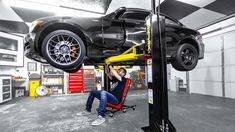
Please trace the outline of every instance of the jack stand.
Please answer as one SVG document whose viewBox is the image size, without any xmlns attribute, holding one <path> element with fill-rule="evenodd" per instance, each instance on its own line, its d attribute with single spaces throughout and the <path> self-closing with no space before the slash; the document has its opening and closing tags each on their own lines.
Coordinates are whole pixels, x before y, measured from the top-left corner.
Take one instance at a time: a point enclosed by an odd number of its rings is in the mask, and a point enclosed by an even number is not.
<svg viewBox="0 0 235 132">
<path fill-rule="evenodd" d="M 153 13 L 155 14 L 152 14 L 148 17 L 146 22 L 147 28 L 147 44 L 146 51 L 152 55 L 152 58 L 147 60 L 148 80 L 148 92 L 149 114 L 149 126 L 141 128 L 146 132 L 176 132 L 176 130 L 173 125 L 170 121 L 169 119 L 168 102 L 168 93 L 167 80 L 166 55 L 165 34 L 165 18 L 163 17 L 157 17 L 160 15 L 155 15 L 156 11 L 155 10 L 155 0 L 153 0 L 151 4 L 154 4 Z"/>
</svg>

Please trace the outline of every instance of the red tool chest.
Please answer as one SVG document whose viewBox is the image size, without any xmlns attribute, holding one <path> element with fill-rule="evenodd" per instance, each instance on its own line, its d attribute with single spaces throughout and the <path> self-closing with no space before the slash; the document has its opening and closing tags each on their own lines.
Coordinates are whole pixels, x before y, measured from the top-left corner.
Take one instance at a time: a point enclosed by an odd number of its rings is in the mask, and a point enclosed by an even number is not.
<svg viewBox="0 0 235 132">
<path fill-rule="evenodd" d="M 85 69 L 84 67 L 84 89 L 85 87 L 84 91 L 86 92 L 90 92 L 92 89 L 96 89 L 96 78 L 94 69 Z"/>
<path fill-rule="evenodd" d="M 84 92 L 84 71 L 82 67 L 78 72 L 74 73 L 70 73 L 69 76 L 68 82 L 69 84 L 68 89 L 69 87 L 68 91 L 71 93 L 72 92 Z"/>
</svg>

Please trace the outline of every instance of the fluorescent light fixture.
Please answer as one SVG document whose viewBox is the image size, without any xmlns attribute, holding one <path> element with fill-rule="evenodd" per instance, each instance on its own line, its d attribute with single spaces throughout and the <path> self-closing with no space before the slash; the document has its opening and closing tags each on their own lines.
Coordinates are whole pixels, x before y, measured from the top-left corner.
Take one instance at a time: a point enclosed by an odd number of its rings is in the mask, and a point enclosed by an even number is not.
<svg viewBox="0 0 235 132">
<path fill-rule="evenodd" d="M 41 11 L 54 13 L 57 16 L 73 16 L 90 17 L 99 17 L 103 15 L 95 13 L 94 13 L 83 11 L 71 9 L 60 7 L 55 5 L 45 4 L 33 2 L 22 0 L 5 0 L 3 1 L 9 5 L 9 6 L 14 7 L 23 8 L 28 9 Z M 33 1 L 35 0 L 30 0 Z M 60 0 L 55 0 L 58 1 Z"/>
</svg>

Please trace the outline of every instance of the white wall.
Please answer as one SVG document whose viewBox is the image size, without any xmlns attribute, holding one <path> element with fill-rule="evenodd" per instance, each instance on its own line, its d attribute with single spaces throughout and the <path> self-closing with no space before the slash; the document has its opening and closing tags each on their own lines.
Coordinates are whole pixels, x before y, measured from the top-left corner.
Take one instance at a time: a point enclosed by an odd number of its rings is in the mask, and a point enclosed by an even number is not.
<svg viewBox="0 0 235 132">
<path fill-rule="evenodd" d="M 186 84 L 186 72 L 178 71 L 173 68 L 172 65 L 167 65 L 167 69 L 171 71 L 168 71 L 168 74 L 170 74 L 171 78 L 167 78 L 169 79 L 168 85 L 170 86 L 168 86 L 171 91 L 177 91 L 177 85 L 176 87 L 177 83 L 176 81 L 177 79 L 175 78 L 181 78 L 182 79 L 184 84 Z"/>
<path fill-rule="evenodd" d="M 16 76 L 26 78 L 26 82 L 23 84 L 21 84 L 26 86 L 26 90 L 28 90 L 29 89 L 28 84 L 28 76 L 29 72 L 27 70 L 27 63 L 30 62 L 35 62 L 31 60 L 30 60 L 25 57 L 24 58 L 24 65 L 23 67 L 19 67 L 5 66 L 0 66 L 0 75 L 7 75 Z M 40 72 L 41 64 L 39 63 L 37 63 L 37 71 L 31 72 L 29 73 L 36 73 L 40 74 Z"/>
<path fill-rule="evenodd" d="M 213 37 L 207 38 L 203 40 L 203 41 L 205 45 L 205 56 L 203 60 L 199 60 L 197 67 L 193 70 L 189 72 L 190 80 L 190 92 L 192 93 L 196 93 L 208 95 L 217 96 L 221 97 L 222 95 L 222 66 L 221 68 L 222 62 L 221 49 L 223 44 L 223 40 L 222 40 L 221 36 L 215 36 Z"/>
<path fill-rule="evenodd" d="M 223 95 L 223 87 L 222 73 L 224 73 L 224 87 L 225 93 L 224 93 L 226 98 L 234 98 L 235 100 L 235 58 L 234 60 L 235 52 L 235 26 L 233 26 L 235 23 L 234 18 L 233 18 L 228 21 L 227 19 L 225 23 L 221 23 L 217 26 L 211 25 L 213 26 L 200 30 L 203 32 L 207 32 L 214 29 L 218 28 L 222 28 L 222 30 L 208 34 L 204 36 L 203 37 L 203 41 L 205 44 L 205 57 L 204 59 L 199 61 L 197 68 L 190 72 L 190 88 L 192 93 L 197 93 L 201 94 L 217 96 L 222 97 Z M 224 50 L 224 64 L 222 64 L 222 62 L 223 48 Z M 224 72 L 222 69 L 222 65 L 224 66 Z"/>
<path fill-rule="evenodd" d="M 224 34 L 224 53 L 225 63 L 224 61 L 225 69 L 225 97 L 231 98 L 235 98 L 235 58 L 234 60 L 235 54 L 235 43 L 234 45 L 235 39 L 235 31 L 232 32 Z"/>
<path fill-rule="evenodd" d="M 36 73 L 40 75 L 41 69 L 41 64 L 37 62 L 37 71 L 30 71 L 29 73 L 27 66 L 28 62 L 36 62 L 34 61 L 29 59 L 25 57 L 24 58 L 24 67 L 16 67 L 14 71 L 10 73 L 14 76 L 23 76 L 21 77 L 26 78 L 26 83 L 25 81 L 26 89 L 27 90 L 29 90 L 29 74 Z"/>
</svg>

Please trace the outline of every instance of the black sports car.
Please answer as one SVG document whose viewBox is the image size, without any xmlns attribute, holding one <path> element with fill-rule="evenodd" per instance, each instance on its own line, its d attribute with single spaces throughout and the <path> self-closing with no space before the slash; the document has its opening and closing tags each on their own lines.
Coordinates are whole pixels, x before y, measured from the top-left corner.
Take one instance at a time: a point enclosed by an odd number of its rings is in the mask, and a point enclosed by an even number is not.
<svg viewBox="0 0 235 132">
<path fill-rule="evenodd" d="M 114 12 L 102 17 L 98 18 L 70 17 L 66 16 L 62 17 L 48 17 L 39 19 L 33 22 L 29 32 L 25 38 L 25 55 L 29 58 L 38 61 L 50 64 L 55 67 L 63 70 L 67 72 L 73 72 L 79 70 L 83 62 L 86 65 L 95 65 L 104 63 L 104 59 L 108 57 L 120 54 L 135 44 L 135 42 L 145 44 L 146 40 L 146 24 L 145 20 L 151 11 L 142 9 L 121 7 Z M 178 21 L 163 14 L 160 15 L 165 16 L 166 27 L 165 30 L 165 41 L 167 49 L 167 56 L 168 62 L 172 64 L 175 69 L 182 71 L 192 70 L 197 65 L 198 59 L 202 59 L 204 56 L 204 45 L 202 42 L 200 33 L 194 30 L 187 28 Z M 138 65 L 137 62 L 132 65 Z"/>
</svg>

